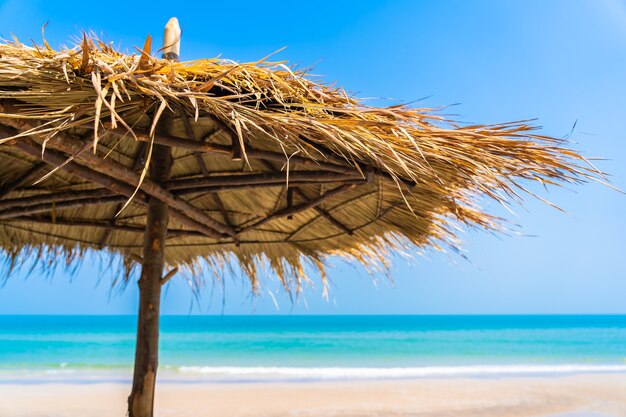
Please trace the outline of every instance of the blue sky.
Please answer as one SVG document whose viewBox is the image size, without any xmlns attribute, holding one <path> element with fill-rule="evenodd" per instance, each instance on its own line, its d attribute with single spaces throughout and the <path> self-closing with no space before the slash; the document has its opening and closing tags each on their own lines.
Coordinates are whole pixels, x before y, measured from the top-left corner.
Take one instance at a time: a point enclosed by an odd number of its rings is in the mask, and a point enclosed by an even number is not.
<svg viewBox="0 0 626 417">
<path fill-rule="evenodd" d="M 613 184 L 626 190 L 626 0 L 498 1 L 408 1 L 216 2 L 194 7 L 170 2 L 105 2 L 95 8 L 87 2 L 0 1 L 0 36 L 7 38 L 13 33 L 23 41 L 40 40 L 42 26 L 47 20 L 46 39 L 57 46 L 88 28 L 129 50 L 141 44 L 149 32 L 160 42 L 161 29 L 170 16 L 177 15 L 183 26 L 183 59 L 220 55 L 240 61 L 255 60 L 284 46 L 289 47 L 277 56 L 304 67 L 315 63 L 316 73 L 364 97 L 410 101 L 425 98 L 419 105 L 436 106 L 458 104 L 450 109 L 463 122 L 492 122 L 536 118 L 546 134 L 560 137 L 569 133 L 576 122 L 571 138 L 585 155 L 606 157 L 598 166 L 613 175 Z M 541 194 L 568 211 L 567 216 L 531 198 L 509 218 L 523 226 L 520 236 L 497 237 L 473 230 L 462 235 L 470 261 L 433 252 L 409 264 L 399 258 L 393 267 L 393 284 L 383 278 L 375 285 L 366 273 L 336 259 L 330 273 L 333 282 L 330 302 L 324 301 L 318 288 L 309 289 L 293 306 L 274 284 L 256 298 L 250 296 L 249 286 L 237 277 L 225 276 L 225 287 L 208 288 L 197 302 L 183 280 L 174 278 L 167 288 L 163 304 L 163 314 L 438 314 L 625 313 L 626 196 L 595 184 L 568 189 L 552 189 Z M 121 293 L 109 294 L 110 272 L 97 270 L 90 261 L 71 280 L 61 271 L 49 280 L 37 272 L 12 277 L 0 291 L 0 314 L 135 314 L 138 292 L 133 284 Z"/>
</svg>

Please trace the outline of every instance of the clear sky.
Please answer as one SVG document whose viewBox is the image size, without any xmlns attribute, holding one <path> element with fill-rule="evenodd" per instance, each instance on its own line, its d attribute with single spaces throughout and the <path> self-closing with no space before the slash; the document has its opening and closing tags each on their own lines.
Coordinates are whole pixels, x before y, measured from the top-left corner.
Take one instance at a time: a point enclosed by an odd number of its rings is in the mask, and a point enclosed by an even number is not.
<svg viewBox="0 0 626 417">
<path fill-rule="evenodd" d="M 598 166 L 613 175 L 613 184 L 626 190 L 626 0 L 433 1 L 353 1 L 277 2 L 265 1 L 209 2 L 106 2 L 102 3 L 0 0 L 0 37 L 7 38 L 13 33 L 24 42 L 41 39 L 41 27 L 47 20 L 46 39 L 56 46 L 89 29 L 129 50 L 141 44 L 149 32 L 159 44 L 163 26 L 170 16 L 177 16 L 183 25 L 182 59 L 220 55 L 240 61 L 256 60 L 286 45 L 278 56 L 300 66 L 315 64 L 316 72 L 363 97 L 410 101 L 425 98 L 419 105 L 434 106 L 459 104 L 451 109 L 464 122 L 493 122 L 537 118 L 547 135 L 566 136 L 577 122 L 571 138 L 585 155 L 607 157 Z M 551 189 L 541 194 L 568 211 L 567 216 L 529 197 L 525 209 L 517 207 L 511 220 L 522 225 L 521 236 L 498 237 L 472 230 L 463 236 L 470 261 L 437 253 L 418 258 L 410 265 L 398 259 L 393 268 L 393 285 L 382 276 L 376 286 L 364 272 L 338 260 L 333 260 L 331 299 L 324 302 L 318 288 L 308 289 L 295 305 L 274 285 L 255 298 L 250 296 L 250 287 L 238 276 L 225 276 L 225 287 L 209 285 L 197 302 L 182 279 L 173 278 L 166 291 L 162 311 L 167 314 L 387 314 L 626 313 L 626 220 L 626 196 L 593 183 L 569 189 Z M 98 270 L 90 259 L 71 281 L 68 274 L 59 272 L 50 280 L 37 272 L 13 276 L 0 291 L 0 314 L 135 314 L 138 294 L 132 283 L 124 292 L 109 293 L 110 272 Z"/>
</svg>

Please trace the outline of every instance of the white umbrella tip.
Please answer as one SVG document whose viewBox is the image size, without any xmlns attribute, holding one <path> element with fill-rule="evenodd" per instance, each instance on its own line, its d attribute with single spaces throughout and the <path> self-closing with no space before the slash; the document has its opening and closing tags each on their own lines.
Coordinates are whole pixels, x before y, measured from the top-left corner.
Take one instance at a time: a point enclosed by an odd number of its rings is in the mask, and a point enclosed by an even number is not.
<svg viewBox="0 0 626 417">
<path fill-rule="evenodd" d="M 168 21 L 165 27 L 166 32 L 167 31 L 171 31 L 180 33 L 180 27 L 178 19 L 175 17 L 171 17 Z"/>
<path fill-rule="evenodd" d="M 165 27 L 163 43 L 163 58 L 168 59 L 175 60 L 179 60 L 180 52 L 180 45 L 181 31 L 179 23 L 176 17 L 170 18 Z"/>
</svg>

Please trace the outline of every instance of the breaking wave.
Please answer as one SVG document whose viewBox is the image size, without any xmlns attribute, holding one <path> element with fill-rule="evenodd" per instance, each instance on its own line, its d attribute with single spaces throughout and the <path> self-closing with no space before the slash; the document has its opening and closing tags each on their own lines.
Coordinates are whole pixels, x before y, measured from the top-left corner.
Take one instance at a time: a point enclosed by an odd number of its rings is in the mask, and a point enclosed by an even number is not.
<svg viewBox="0 0 626 417">
<path fill-rule="evenodd" d="M 339 367 L 235 367 L 183 366 L 178 368 L 179 372 L 183 374 L 201 375 L 205 377 L 226 378 L 264 378 L 331 379 L 378 379 L 440 377 L 475 376 L 526 375 L 572 374 L 583 373 L 615 373 L 626 372 L 626 365 L 557 364 L 559 365 L 488 365 L 454 366 L 399 367 L 395 368 Z"/>
</svg>

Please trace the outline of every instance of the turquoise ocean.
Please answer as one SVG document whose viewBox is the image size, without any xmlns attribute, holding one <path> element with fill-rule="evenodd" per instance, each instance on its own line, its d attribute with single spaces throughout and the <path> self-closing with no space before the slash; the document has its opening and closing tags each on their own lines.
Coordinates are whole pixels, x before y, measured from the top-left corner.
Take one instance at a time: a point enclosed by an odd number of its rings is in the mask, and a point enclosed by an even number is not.
<svg viewBox="0 0 626 417">
<path fill-rule="evenodd" d="M 161 381 L 190 382 L 254 382 L 280 380 L 314 380 L 474 376 L 483 377 L 572 374 L 570 373 L 626 372 L 626 316 L 592 315 L 550 316 L 166 316 L 161 319 L 160 362 L 159 377 Z M 137 318 L 130 316 L 0 316 L 0 383 L 81 382 L 127 382 L 131 379 Z"/>
</svg>

